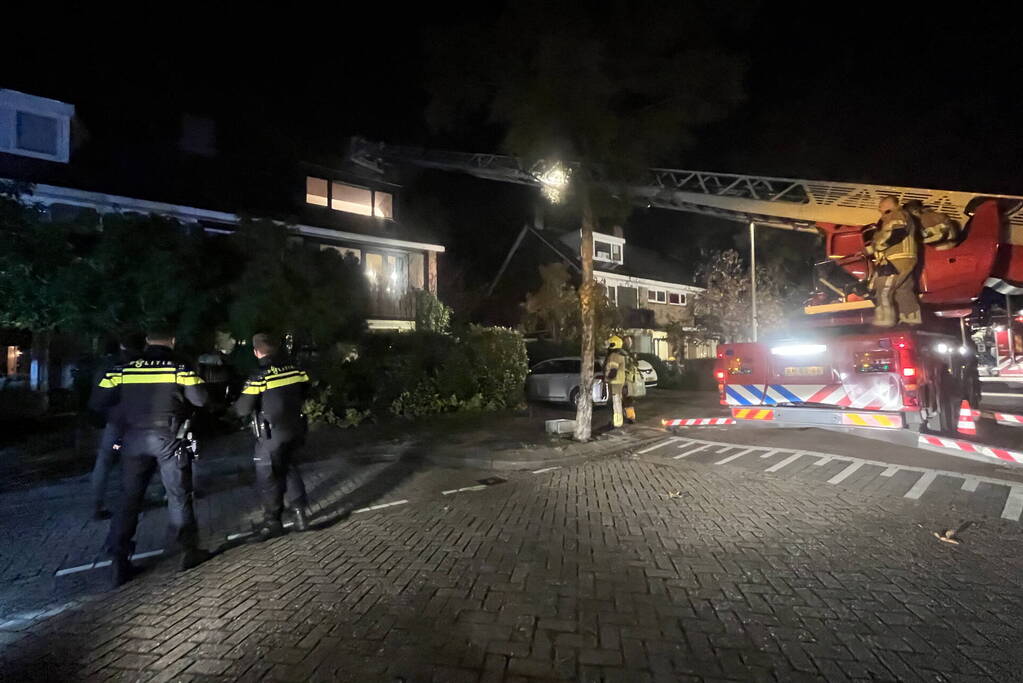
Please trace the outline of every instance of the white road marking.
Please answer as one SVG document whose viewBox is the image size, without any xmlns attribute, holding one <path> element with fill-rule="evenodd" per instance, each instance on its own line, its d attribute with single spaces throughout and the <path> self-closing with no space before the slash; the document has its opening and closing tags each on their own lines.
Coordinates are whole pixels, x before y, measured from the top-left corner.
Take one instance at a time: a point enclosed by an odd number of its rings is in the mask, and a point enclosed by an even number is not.
<svg viewBox="0 0 1023 683">
<path fill-rule="evenodd" d="M 891 477 L 895 475 L 901 468 L 897 466 L 889 466 L 882 472 L 880 476 L 887 477 Z"/>
<path fill-rule="evenodd" d="M 738 458 L 755 450 L 754 448 L 749 448 L 740 451 L 737 453 L 727 457 L 715 463 L 716 465 L 720 465 L 728 463 L 737 459 Z"/>
<path fill-rule="evenodd" d="M 488 488 L 487 485 L 481 485 L 477 485 L 459 488 L 457 489 L 442 491 L 442 495 L 449 495 L 460 492 L 475 491 L 482 490 Z M 374 509 L 373 507 L 368 509 Z"/>
<path fill-rule="evenodd" d="M 638 454 L 645 454 L 653 451 L 667 445 L 680 441 L 688 441 L 681 437 L 674 437 L 658 443 L 654 445 L 638 451 Z"/>
<path fill-rule="evenodd" d="M 935 471 L 925 471 L 915 484 L 903 496 L 910 499 L 919 499 L 939 474 Z"/>
<path fill-rule="evenodd" d="M 560 465 L 540 469 L 532 471 L 533 474 L 539 474 L 561 469 Z"/>
<path fill-rule="evenodd" d="M 843 469 L 843 470 L 828 480 L 828 484 L 838 484 L 850 476 L 863 466 L 864 463 L 859 461 L 854 461 Z"/>
<path fill-rule="evenodd" d="M 778 450 L 780 449 L 770 449 L 760 456 L 762 458 L 766 458 L 770 457 L 780 451 Z"/>
<path fill-rule="evenodd" d="M 710 444 L 705 444 L 700 446 L 685 453 L 682 453 L 673 457 L 673 459 L 679 459 L 687 457 L 703 450 L 709 448 Z M 687 446 L 691 444 L 686 444 Z"/>
<path fill-rule="evenodd" d="M 966 477 L 962 485 L 961 490 L 969 492 L 975 492 L 980 482 L 976 477 Z"/>
<path fill-rule="evenodd" d="M 800 458 L 805 453 L 801 452 L 795 452 L 794 454 L 770 467 L 765 470 L 767 472 L 775 472 L 780 470 Z"/>
<path fill-rule="evenodd" d="M 397 501 L 376 505 L 364 508 L 354 510 L 353 513 L 361 513 L 380 509 L 406 504 L 410 501 L 405 499 Z"/>
<path fill-rule="evenodd" d="M 830 456 L 824 456 L 814 463 L 812 464 L 815 466 L 823 466 L 831 462 L 834 458 Z"/>
<path fill-rule="evenodd" d="M 1006 503 L 1001 514 L 1001 518 L 1013 521 L 1019 521 L 1020 517 L 1023 512 L 1023 487 L 1013 485 L 1010 489 Z"/>
<path fill-rule="evenodd" d="M 59 570 L 53 575 L 56 577 L 102 568 L 110 566 L 112 562 L 108 559 L 103 561 L 99 561 L 89 564 Z M 163 548 L 157 550 L 134 554 L 130 558 L 131 560 L 142 559 L 163 554 Z"/>
</svg>

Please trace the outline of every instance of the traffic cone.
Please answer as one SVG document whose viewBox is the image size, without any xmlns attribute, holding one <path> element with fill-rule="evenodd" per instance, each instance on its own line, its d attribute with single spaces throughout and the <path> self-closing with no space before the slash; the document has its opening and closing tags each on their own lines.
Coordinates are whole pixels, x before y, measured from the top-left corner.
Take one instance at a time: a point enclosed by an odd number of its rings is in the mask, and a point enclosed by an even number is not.
<svg viewBox="0 0 1023 683">
<path fill-rule="evenodd" d="M 974 421 L 973 413 L 967 400 L 962 400 L 957 427 L 957 431 L 961 434 L 969 436 L 976 436 L 976 425 Z"/>
</svg>

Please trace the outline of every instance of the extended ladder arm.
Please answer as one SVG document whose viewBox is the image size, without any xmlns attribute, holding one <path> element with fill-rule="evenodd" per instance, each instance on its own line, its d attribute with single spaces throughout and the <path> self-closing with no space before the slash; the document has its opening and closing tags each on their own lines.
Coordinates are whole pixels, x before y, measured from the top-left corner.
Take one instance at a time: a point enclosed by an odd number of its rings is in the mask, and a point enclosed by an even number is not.
<svg viewBox="0 0 1023 683">
<path fill-rule="evenodd" d="M 1023 197 L 1017 196 L 865 184 L 807 180 L 660 168 L 653 168 L 644 177 L 628 186 L 633 198 L 654 207 L 709 215 L 745 223 L 754 221 L 762 225 L 817 233 L 817 224 L 862 226 L 877 221 L 877 206 L 882 196 L 895 195 L 901 203 L 917 200 L 964 223 L 968 218 L 966 212 L 972 200 L 982 197 L 1004 200 L 1010 211 L 1008 217 L 1014 233 L 1009 242 L 1023 245 Z M 550 163 L 542 159 L 527 167 L 514 156 L 442 151 L 388 145 L 353 138 L 348 157 L 354 162 L 381 173 L 387 164 L 408 164 L 421 167 L 463 173 L 490 180 L 537 186 Z"/>
</svg>

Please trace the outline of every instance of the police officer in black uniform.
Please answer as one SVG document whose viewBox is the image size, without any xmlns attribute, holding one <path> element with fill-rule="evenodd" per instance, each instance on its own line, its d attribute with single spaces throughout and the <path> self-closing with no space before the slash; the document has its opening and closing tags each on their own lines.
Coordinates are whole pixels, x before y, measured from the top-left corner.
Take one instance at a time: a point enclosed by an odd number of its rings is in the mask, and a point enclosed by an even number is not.
<svg viewBox="0 0 1023 683">
<path fill-rule="evenodd" d="M 157 469 L 167 493 L 170 547 L 178 546 L 182 551 L 180 568 L 184 570 L 194 567 L 209 557 L 209 553 L 198 547 L 198 529 L 193 506 L 191 456 L 182 437 L 182 427 L 193 411 L 206 403 L 207 395 L 202 381 L 193 369 L 176 357 L 173 351 L 175 339 L 171 328 L 157 327 L 147 332 L 146 345 L 140 359 L 115 368 L 105 374 L 93 396 L 92 408 L 99 411 L 115 406 L 124 431 L 122 450 L 123 498 L 112 522 L 107 541 L 107 550 L 112 558 L 112 582 L 116 588 L 130 579 L 134 569 L 130 562 L 139 515 L 146 489 Z"/>
<path fill-rule="evenodd" d="M 296 529 L 303 532 L 307 527 L 305 508 L 307 504 L 306 490 L 294 459 L 295 452 L 304 440 L 306 429 L 305 418 L 301 411 L 309 386 L 309 376 L 289 361 L 267 334 L 259 333 L 252 338 L 253 352 L 258 360 L 259 368 L 246 382 L 234 407 L 239 416 L 251 416 L 256 440 L 254 454 L 257 482 L 263 508 L 263 521 L 258 530 L 259 540 L 267 540 L 283 533 L 282 515 L 286 488 L 288 489 Z"/>
</svg>

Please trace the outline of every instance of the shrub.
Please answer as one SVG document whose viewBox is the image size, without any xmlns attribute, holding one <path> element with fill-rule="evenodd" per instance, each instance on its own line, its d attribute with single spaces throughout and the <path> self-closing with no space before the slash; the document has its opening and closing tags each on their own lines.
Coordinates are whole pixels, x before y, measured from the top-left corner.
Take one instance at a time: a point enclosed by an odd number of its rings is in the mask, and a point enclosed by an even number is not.
<svg viewBox="0 0 1023 683">
<path fill-rule="evenodd" d="M 469 357 L 476 372 L 477 391 L 481 396 L 485 409 L 497 409 L 518 407 L 523 401 L 523 391 L 528 368 L 526 348 L 522 333 L 508 328 L 473 326 L 469 330 L 467 341 Z"/>
</svg>

